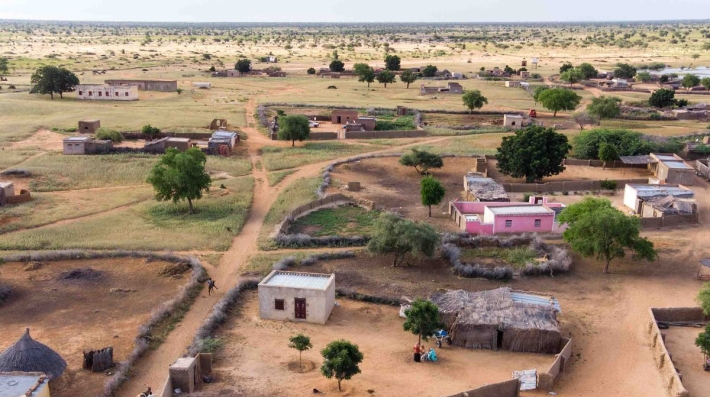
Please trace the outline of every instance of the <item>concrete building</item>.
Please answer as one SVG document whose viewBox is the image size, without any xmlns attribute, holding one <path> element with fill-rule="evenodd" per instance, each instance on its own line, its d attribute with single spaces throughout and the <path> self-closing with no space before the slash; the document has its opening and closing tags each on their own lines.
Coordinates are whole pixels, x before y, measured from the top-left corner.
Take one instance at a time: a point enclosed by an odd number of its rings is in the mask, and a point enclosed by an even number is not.
<svg viewBox="0 0 710 397">
<path fill-rule="evenodd" d="M 523 123 L 524 119 L 521 115 L 511 114 L 505 114 L 504 117 L 504 127 L 514 129 L 520 129 L 523 127 Z"/>
<path fill-rule="evenodd" d="M 454 82 L 450 82 L 444 87 L 433 87 L 427 86 L 422 83 L 420 87 L 420 95 L 434 94 L 438 93 L 447 94 L 463 94 L 463 87 L 458 83 Z"/>
<path fill-rule="evenodd" d="M 107 153 L 113 146 L 112 141 L 108 140 L 96 140 L 89 136 L 76 136 L 63 139 L 63 154 L 70 155 L 79 155 L 90 154 Z"/>
<path fill-rule="evenodd" d="M 134 86 L 138 88 L 138 90 L 145 91 L 174 92 L 178 89 L 177 80 L 153 80 L 131 79 L 111 79 L 105 80 L 105 84 L 113 86 Z"/>
<path fill-rule="evenodd" d="M 144 148 L 148 151 L 152 153 L 163 153 L 169 148 L 174 148 L 181 152 L 185 151 L 191 147 L 191 141 L 189 138 L 169 137 L 165 137 L 145 143 Z"/>
<path fill-rule="evenodd" d="M 239 135 L 235 132 L 223 130 L 214 131 L 210 140 L 214 139 L 218 140 L 221 139 L 227 141 L 231 150 L 235 147 L 239 141 Z"/>
<path fill-rule="evenodd" d="M 138 90 L 137 86 L 114 86 L 103 84 L 80 84 L 76 86 L 77 99 L 102 100 L 131 101 L 139 99 Z"/>
<path fill-rule="evenodd" d="M 92 134 L 96 132 L 100 127 L 100 120 L 96 119 L 91 119 L 93 120 L 80 120 L 78 123 L 78 132 L 83 133 Z"/>
<path fill-rule="evenodd" d="M 15 191 L 13 182 L 7 181 L 0 181 L 0 189 L 4 195 L 5 198 L 14 196 L 15 195 Z"/>
<path fill-rule="evenodd" d="M 521 86 L 520 81 L 516 81 L 515 80 L 511 81 L 505 81 L 505 87 L 514 88 L 519 87 Z"/>
<path fill-rule="evenodd" d="M 643 203 L 649 201 L 654 201 L 661 198 L 672 197 L 678 199 L 694 199 L 694 191 L 682 185 L 668 185 L 646 184 L 626 184 L 624 191 L 624 197 L 623 202 L 625 206 L 631 209 L 637 214 L 643 214 Z"/>
<path fill-rule="evenodd" d="M 260 317 L 264 319 L 300 321 L 322 324 L 326 323 L 335 304 L 335 275 L 284 271 L 274 270 L 259 283 L 258 287 L 259 307 Z"/>
<path fill-rule="evenodd" d="M 0 372 L 0 397 L 50 397 L 50 390 L 46 374 L 35 372 Z"/>
<path fill-rule="evenodd" d="M 661 184 L 674 184 L 693 185 L 695 178 L 695 170 L 684 162 L 682 158 L 674 154 L 659 154 L 651 153 L 650 155 L 651 159 L 656 161 L 649 164 L 649 170 L 653 172 L 653 173 Z"/>
<path fill-rule="evenodd" d="M 530 72 L 526 71 L 520 71 L 519 74 L 520 78 L 523 79 L 528 79 L 530 76 Z"/>
<path fill-rule="evenodd" d="M 334 124 L 348 124 L 348 122 L 357 120 L 358 116 L 358 112 L 355 110 L 346 110 L 343 109 L 339 110 L 334 110 L 331 114 L 331 122 Z"/>
<path fill-rule="evenodd" d="M 488 235 L 506 233 L 524 233 L 528 232 L 549 233 L 562 232 L 562 227 L 556 221 L 556 215 L 565 208 L 564 204 L 548 202 L 548 197 L 532 196 L 528 203 L 498 202 L 477 202 L 455 201 L 449 202 L 449 215 L 459 226 L 463 230 L 471 234 Z"/>
</svg>

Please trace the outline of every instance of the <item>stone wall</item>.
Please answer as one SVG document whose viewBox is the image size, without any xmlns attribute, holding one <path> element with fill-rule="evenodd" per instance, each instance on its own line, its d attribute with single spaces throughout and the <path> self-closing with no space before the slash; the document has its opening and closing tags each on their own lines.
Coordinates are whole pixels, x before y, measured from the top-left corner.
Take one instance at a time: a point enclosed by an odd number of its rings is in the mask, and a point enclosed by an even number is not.
<svg viewBox="0 0 710 397">
<path fill-rule="evenodd" d="M 560 341 L 560 352 L 556 355 L 556 359 L 547 371 L 538 373 L 538 388 L 547 391 L 552 391 L 555 382 L 559 376 L 559 374 L 564 372 L 565 368 L 571 357 L 572 351 L 572 339 L 568 338 L 562 338 Z"/>
<path fill-rule="evenodd" d="M 706 322 L 710 321 L 710 316 L 705 315 L 700 307 L 679 307 L 677 308 L 651 308 L 651 312 L 655 320 L 655 321 L 672 322 L 686 322 L 693 323 Z"/>
<path fill-rule="evenodd" d="M 689 392 L 684 388 L 674 365 L 666 348 L 661 332 L 656 323 L 657 319 L 654 316 L 654 310 L 660 309 L 649 309 L 649 320 L 647 334 L 651 341 L 650 345 L 653 357 L 662 379 L 662 381 L 669 397 L 686 397 L 690 396 Z M 672 319 L 673 309 L 664 309 L 663 313 Z"/>
<path fill-rule="evenodd" d="M 308 139 L 309 140 L 333 140 L 338 139 L 338 133 L 334 132 L 310 132 Z"/>
<path fill-rule="evenodd" d="M 563 161 L 563 165 L 587 166 L 594 167 L 604 167 L 604 162 L 600 160 L 588 160 L 569 158 Z M 606 167 L 611 168 L 635 168 L 646 169 L 648 165 L 644 164 L 626 164 L 621 161 L 617 160 L 613 162 L 608 162 Z"/>
<path fill-rule="evenodd" d="M 471 390 L 448 396 L 449 397 L 518 397 L 520 394 L 519 387 L 520 389 L 520 381 L 516 379 L 506 381 L 484 386 Z"/>
<path fill-rule="evenodd" d="M 293 209 L 286 217 L 277 230 L 277 233 L 287 234 L 292 222 L 304 213 L 328 205 L 338 202 L 349 203 L 355 202 L 352 198 L 341 194 L 334 194 L 321 199 L 318 199 Z"/>
</svg>

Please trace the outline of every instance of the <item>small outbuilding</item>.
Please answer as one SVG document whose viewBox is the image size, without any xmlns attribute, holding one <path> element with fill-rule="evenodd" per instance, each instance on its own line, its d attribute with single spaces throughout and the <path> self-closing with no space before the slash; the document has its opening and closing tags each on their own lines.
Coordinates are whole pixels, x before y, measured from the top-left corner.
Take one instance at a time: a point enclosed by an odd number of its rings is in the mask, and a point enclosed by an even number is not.
<svg viewBox="0 0 710 397">
<path fill-rule="evenodd" d="M 101 126 L 100 125 L 100 120 L 96 119 L 91 119 L 93 120 L 80 120 L 78 123 L 78 132 L 82 133 L 91 134 L 95 133 Z"/>
<path fill-rule="evenodd" d="M 260 317 L 264 319 L 300 321 L 322 324 L 326 323 L 335 304 L 335 275 L 274 270 L 259 283 L 258 287 L 259 307 Z"/>
<path fill-rule="evenodd" d="M 694 185 L 695 175 L 695 170 L 685 163 L 683 159 L 675 154 L 661 154 L 651 153 L 650 156 L 655 162 L 649 164 L 649 168 L 658 179 L 660 183 L 691 185 Z"/>
<path fill-rule="evenodd" d="M 505 87 L 513 88 L 515 87 L 519 87 L 521 86 L 520 81 L 512 80 L 508 80 L 510 81 L 505 81 Z"/>
<path fill-rule="evenodd" d="M 194 88 L 203 89 L 207 89 L 211 88 L 211 83 L 207 82 L 194 82 L 193 85 Z"/>
<path fill-rule="evenodd" d="M 46 345 L 32 339 L 28 327 L 22 337 L 16 342 L 0 354 L 0 372 L 20 372 L 41 373 L 46 374 L 49 379 L 55 379 L 60 377 L 66 369 L 67 365 L 66 361 L 57 353 Z"/>
<path fill-rule="evenodd" d="M 358 112 L 355 110 L 346 110 L 340 109 L 342 110 L 334 110 L 331 114 L 331 122 L 334 124 L 348 124 L 349 122 L 353 122 L 358 119 Z"/>
<path fill-rule="evenodd" d="M 86 143 L 92 140 L 92 138 L 88 136 L 74 136 L 63 139 L 63 154 L 68 155 L 81 155 L 86 154 Z"/>
<path fill-rule="evenodd" d="M 239 143 L 239 137 L 238 133 L 230 131 L 222 130 L 214 131 L 210 140 L 220 141 L 220 143 L 227 141 L 230 149 L 233 150 L 235 146 Z"/>
<path fill-rule="evenodd" d="M 15 195 L 15 191 L 13 182 L 9 181 L 0 181 L 0 190 L 4 195 L 4 197 L 11 197 Z"/>
<path fill-rule="evenodd" d="M 523 123 L 524 119 L 521 115 L 513 114 L 505 114 L 504 117 L 504 127 L 514 129 L 520 129 L 523 127 Z"/>
</svg>

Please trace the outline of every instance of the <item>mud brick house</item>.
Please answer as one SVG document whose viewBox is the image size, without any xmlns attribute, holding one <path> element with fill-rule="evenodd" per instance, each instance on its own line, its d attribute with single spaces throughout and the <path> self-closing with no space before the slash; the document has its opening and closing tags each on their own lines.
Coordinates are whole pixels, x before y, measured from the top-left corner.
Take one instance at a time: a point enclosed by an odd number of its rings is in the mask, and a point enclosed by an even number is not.
<svg viewBox="0 0 710 397">
<path fill-rule="evenodd" d="M 92 120 L 80 120 L 78 123 L 78 132 L 83 133 L 93 134 L 94 133 L 100 128 L 100 120 L 94 119 Z"/>
<path fill-rule="evenodd" d="M 355 110 L 344 110 L 334 110 L 331 114 L 331 122 L 334 124 L 348 124 L 349 122 L 353 122 L 358 119 L 358 112 Z"/>
<path fill-rule="evenodd" d="M 131 79 L 111 79 L 105 80 L 105 84 L 113 86 L 136 86 L 138 90 L 145 91 L 172 92 L 176 91 L 178 87 L 176 80 L 153 80 Z"/>
<path fill-rule="evenodd" d="M 420 95 L 434 94 L 438 93 L 447 94 L 463 94 L 463 87 L 458 83 L 454 82 L 450 82 L 444 87 L 435 87 L 425 86 L 425 84 L 421 84 L 420 89 Z"/>
</svg>

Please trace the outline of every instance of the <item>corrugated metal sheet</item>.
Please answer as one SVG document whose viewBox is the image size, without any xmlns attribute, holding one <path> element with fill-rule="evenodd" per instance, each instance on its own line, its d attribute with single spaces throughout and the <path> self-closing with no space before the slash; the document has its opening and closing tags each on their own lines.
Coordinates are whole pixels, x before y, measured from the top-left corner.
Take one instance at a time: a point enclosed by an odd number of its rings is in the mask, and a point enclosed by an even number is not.
<svg viewBox="0 0 710 397">
<path fill-rule="evenodd" d="M 657 161 L 650 156 L 648 155 L 641 155 L 637 156 L 621 156 L 619 157 L 621 161 L 625 164 L 647 164 L 656 163 Z"/>
<path fill-rule="evenodd" d="M 526 205 L 528 206 L 520 206 L 498 207 L 487 207 L 491 212 L 497 215 L 550 215 L 554 213 L 554 211 L 546 207 L 540 205 L 536 206 Z"/>
<path fill-rule="evenodd" d="M 535 295 L 519 292 L 515 292 L 511 291 L 511 297 L 514 302 L 518 302 L 522 303 L 542 305 L 550 305 L 554 307 L 559 313 L 562 313 L 561 308 L 559 302 L 556 298 L 549 296 L 545 296 Z"/>
<path fill-rule="evenodd" d="M 296 288 L 319 289 L 324 290 L 327 288 L 330 277 L 330 274 L 299 273 L 295 272 L 277 272 L 264 284 L 270 286 L 274 286 Z"/>
</svg>

